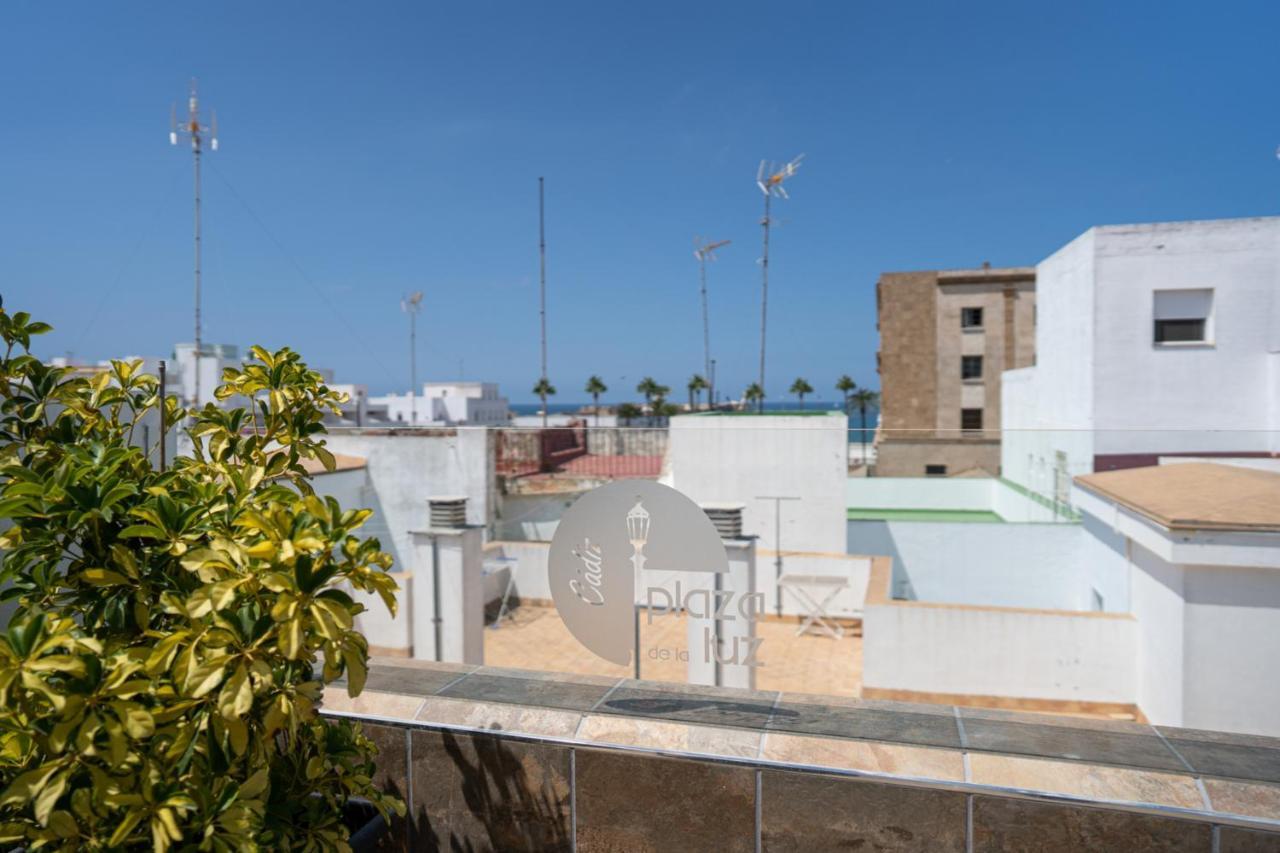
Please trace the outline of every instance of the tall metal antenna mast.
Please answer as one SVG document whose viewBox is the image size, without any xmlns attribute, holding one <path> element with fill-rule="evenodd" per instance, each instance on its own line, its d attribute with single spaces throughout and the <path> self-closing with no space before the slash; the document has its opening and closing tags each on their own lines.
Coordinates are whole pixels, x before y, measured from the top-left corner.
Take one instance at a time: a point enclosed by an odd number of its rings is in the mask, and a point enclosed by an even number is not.
<svg viewBox="0 0 1280 853">
<path fill-rule="evenodd" d="M 719 248 L 729 244 L 731 240 L 725 240 L 714 242 L 702 242 L 702 238 L 696 238 L 694 255 L 698 259 L 700 268 L 700 285 L 704 340 L 704 376 L 708 383 L 708 397 L 709 403 L 714 404 L 714 383 L 709 341 L 709 323 L 708 302 L 706 282 L 706 265 L 708 260 L 714 261 L 715 257 L 714 252 Z"/>
<path fill-rule="evenodd" d="M 764 216 L 761 222 L 763 229 L 763 254 L 760 262 L 762 267 L 762 298 L 759 385 L 762 393 L 758 403 L 759 411 L 763 411 L 765 382 L 767 309 L 769 246 L 771 219 L 771 200 L 774 195 L 784 199 L 789 197 L 783 185 L 784 181 L 796 173 L 805 154 L 801 154 L 783 166 L 761 160 L 757 175 L 756 184 L 765 196 Z"/>
<path fill-rule="evenodd" d="M 194 393 L 192 402 L 197 408 L 200 404 L 200 380 L 203 351 L 202 344 L 201 301 L 201 157 L 204 138 L 208 137 L 211 150 L 216 151 L 218 147 L 216 112 L 211 113 L 211 124 L 205 125 L 200 122 L 196 81 L 192 79 L 188 103 L 188 114 L 185 121 L 178 123 L 175 105 L 171 107 L 171 128 L 169 137 L 171 145 L 177 145 L 181 136 L 190 139 L 193 154 L 194 176 L 193 196 L 194 202 L 194 320 L 195 341 L 194 346 Z"/>
<path fill-rule="evenodd" d="M 410 387 L 411 411 L 410 426 L 417 426 L 416 417 L 417 413 L 416 402 L 417 381 L 416 374 L 416 316 L 420 310 L 423 297 L 423 293 L 419 291 L 402 299 L 401 304 L 402 311 L 408 314 L 410 322 Z"/>
<path fill-rule="evenodd" d="M 540 374 L 541 384 L 545 385 L 548 379 L 547 372 L 546 310 L 546 256 L 545 233 L 544 196 L 544 178 L 540 176 L 538 180 L 539 190 L 539 240 L 540 262 L 540 325 L 541 347 L 540 353 L 541 361 Z M 543 412 L 543 428 L 547 426 L 548 414 L 544 399 Z"/>
</svg>

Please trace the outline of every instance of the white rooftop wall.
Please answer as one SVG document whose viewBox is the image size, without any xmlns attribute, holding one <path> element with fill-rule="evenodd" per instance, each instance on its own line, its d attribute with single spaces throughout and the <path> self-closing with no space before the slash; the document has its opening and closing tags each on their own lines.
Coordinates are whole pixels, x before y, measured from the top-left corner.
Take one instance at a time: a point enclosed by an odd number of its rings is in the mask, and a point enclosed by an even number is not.
<svg viewBox="0 0 1280 853">
<path fill-rule="evenodd" d="M 744 503 L 744 533 L 761 537 L 759 548 L 774 549 L 777 538 L 774 502 L 758 499 L 767 495 L 799 497 L 800 501 L 782 502 L 782 548 L 788 550 L 845 554 L 846 541 L 845 527 L 847 424 L 842 414 L 795 416 L 776 415 L 742 416 L 691 415 L 671 417 L 668 456 L 669 473 L 662 480 L 699 503 Z"/>
</svg>

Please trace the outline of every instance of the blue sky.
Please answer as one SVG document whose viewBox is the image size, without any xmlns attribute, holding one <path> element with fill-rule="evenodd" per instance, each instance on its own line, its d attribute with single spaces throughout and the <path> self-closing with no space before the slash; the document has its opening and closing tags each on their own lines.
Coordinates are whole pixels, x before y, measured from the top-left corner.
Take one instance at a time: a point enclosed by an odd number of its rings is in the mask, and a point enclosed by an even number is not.
<svg viewBox="0 0 1280 853">
<path fill-rule="evenodd" d="M 137 4 L 9 2 L 0 13 L 0 289 L 10 310 L 26 309 L 57 326 L 38 352 L 89 360 L 128 353 L 163 355 L 191 336 L 190 151 L 167 145 L 169 107 L 198 75 L 203 101 L 218 111 L 222 144 L 205 171 L 205 340 L 297 348 L 313 363 L 380 392 L 408 386 L 407 323 L 397 304 L 405 291 L 426 291 L 419 338 L 419 377 L 496 379 L 513 401 L 525 401 L 537 376 L 537 176 L 547 176 L 550 375 L 562 401 L 582 400 L 585 377 L 598 372 L 623 400 L 646 373 L 678 389 L 703 362 L 693 235 L 733 240 L 711 270 L 712 336 L 722 389 L 736 391 L 754 378 L 758 343 L 761 196 L 752 183 L 759 159 L 809 155 L 777 213 L 771 262 L 769 393 L 774 400 L 801 374 L 829 401 L 840 372 L 875 388 L 875 278 L 883 270 L 1034 263 L 1093 224 L 1274 214 L 1280 201 L 1279 5 L 1272 3 L 574 3 L 295 3 Z"/>
</svg>

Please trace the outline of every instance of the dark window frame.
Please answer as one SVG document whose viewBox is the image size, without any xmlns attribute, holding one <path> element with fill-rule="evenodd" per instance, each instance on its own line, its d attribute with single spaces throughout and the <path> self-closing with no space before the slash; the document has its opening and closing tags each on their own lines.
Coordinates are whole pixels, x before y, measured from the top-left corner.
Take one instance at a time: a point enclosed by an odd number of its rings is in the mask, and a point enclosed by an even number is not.
<svg viewBox="0 0 1280 853">
<path fill-rule="evenodd" d="M 963 432 L 982 432 L 984 428 L 983 423 L 983 409 L 979 408 L 961 408 L 961 428 Z M 971 424 L 976 413 L 976 426 Z"/>
<path fill-rule="evenodd" d="M 962 381 L 971 381 L 983 379 L 984 359 L 983 355 L 961 355 L 961 377 Z M 976 371 L 971 376 L 966 366 L 972 365 L 976 359 Z"/>
<path fill-rule="evenodd" d="M 927 464 L 925 467 L 925 476 L 946 476 L 947 472 L 947 465 L 931 464 Z"/>
<path fill-rule="evenodd" d="M 973 306 L 971 307 L 962 307 L 960 316 L 961 328 L 967 330 L 978 330 L 984 328 L 984 310 L 982 306 Z M 974 318 L 977 322 L 973 322 Z"/>
</svg>

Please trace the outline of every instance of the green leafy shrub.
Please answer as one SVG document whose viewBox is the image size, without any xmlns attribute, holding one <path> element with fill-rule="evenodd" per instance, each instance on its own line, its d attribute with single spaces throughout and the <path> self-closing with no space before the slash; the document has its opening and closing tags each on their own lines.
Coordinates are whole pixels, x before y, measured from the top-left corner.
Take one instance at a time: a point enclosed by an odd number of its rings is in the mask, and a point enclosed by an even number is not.
<svg viewBox="0 0 1280 853">
<path fill-rule="evenodd" d="M 321 721 L 316 712 L 324 684 L 345 675 L 351 696 L 362 690 L 368 649 L 352 618 L 364 609 L 343 588 L 377 593 L 394 614 L 396 586 L 378 542 L 354 535 L 371 512 L 346 509 L 313 493 L 304 463 L 314 459 L 332 469 L 334 457 L 324 448 L 322 415 L 343 401 L 288 348 L 271 354 L 257 347 L 243 370 L 226 370 L 217 397 L 244 399 L 246 407 L 185 412 L 173 397 L 161 401 L 156 377 L 140 373 L 140 364 L 117 361 L 91 379 L 42 363 L 29 354 L 30 338 L 50 327 L 0 309 L 0 332 L 7 347 L 0 365 L 0 515 L 4 594 L 17 608 L 0 641 L 0 844 L 62 850 L 139 849 L 346 849 L 341 807 L 352 796 L 367 797 L 386 813 L 404 806 L 371 786 L 375 748 L 351 721 Z M 161 472 L 155 446 L 140 447 L 143 435 L 158 436 L 159 406 L 168 425 L 188 420 L 196 449 Z"/>
</svg>

